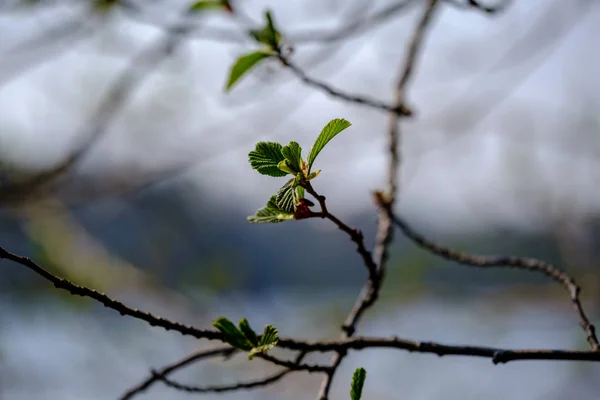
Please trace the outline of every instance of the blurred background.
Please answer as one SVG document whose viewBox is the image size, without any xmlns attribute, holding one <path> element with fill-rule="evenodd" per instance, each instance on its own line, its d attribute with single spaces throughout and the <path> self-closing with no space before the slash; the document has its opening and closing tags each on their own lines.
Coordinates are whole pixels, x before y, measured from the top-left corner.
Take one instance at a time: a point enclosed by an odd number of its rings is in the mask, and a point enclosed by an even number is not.
<svg viewBox="0 0 600 400">
<path fill-rule="evenodd" d="M 258 140 L 297 141 L 307 150 L 326 122 L 342 116 L 353 123 L 320 155 L 315 189 L 327 197 L 330 211 L 362 231 L 372 246 L 377 220 L 370 192 L 385 185 L 387 115 L 380 111 L 346 103 L 308 87 L 274 61 L 257 67 L 228 94 L 223 89 L 234 59 L 257 48 L 246 32 L 263 24 L 264 9 L 270 8 L 287 41 L 294 47 L 293 59 L 308 75 L 348 92 L 391 102 L 395 81 L 413 29 L 424 8 L 424 1 L 356 0 L 233 1 L 234 15 L 216 11 L 186 14 L 190 1 L 3 1 L 0 7 L 0 246 L 33 259 L 58 275 L 100 290 L 135 307 L 203 328 L 223 314 L 233 320 L 246 316 L 254 327 L 273 323 L 284 337 L 335 338 L 367 274 L 347 237 L 327 221 L 313 220 L 254 226 L 246 221 L 284 182 L 258 175 L 247 164 L 247 154 Z M 396 211 L 417 230 L 440 243 L 476 253 L 533 256 L 555 263 L 575 277 L 593 322 L 600 323 L 600 83 L 600 8 L 595 0 L 486 2 L 503 9 L 491 16 L 458 0 L 443 2 L 429 31 L 407 99 L 417 116 L 403 122 L 400 197 Z M 4 259 L 0 282 L 0 399 L 116 399 L 150 372 L 208 345 L 122 316 L 93 302 L 56 291 L 46 280 Z M 477 270 L 448 263 L 425 253 L 397 234 L 380 303 L 365 316 L 357 334 L 512 348 L 586 349 L 585 337 L 563 289 L 543 276 L 512 270 Z M 347 399 L 352 371 L 360 365 L 368 370 L 364 399 L 598 399 L 600 366 L 582 363 L 526 361 L 495 366 L 488 360 L 379 351 L 351 353 L 337 373 L 331 399 Z M 189 384 L 221 384 L 258 377 L 276 369 L 257 360 L 249 363 L 243 355 L 224 363 L 213 361 L 191 366 L 172 377 Z M 203 397 L 211 399 L 314 399 L 321 377 L 297 373 L 266 389 Z M 139 397 L 146 399 L 192 398 L 158 383 Z"/>
</svg>

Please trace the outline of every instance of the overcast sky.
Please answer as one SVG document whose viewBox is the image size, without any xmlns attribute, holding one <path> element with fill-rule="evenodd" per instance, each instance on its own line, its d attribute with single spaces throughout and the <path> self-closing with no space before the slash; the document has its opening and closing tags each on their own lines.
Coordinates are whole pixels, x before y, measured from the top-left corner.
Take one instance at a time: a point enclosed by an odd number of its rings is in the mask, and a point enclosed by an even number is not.
<svg viewBox="0 0 600 400">
<path fill-rule="evenodd" d="M 399 211 L 413 221 L 432 223 L 443 229 L 478 227 L 497 222 L 527 227 L 548 222 L 554 213 L 580 217 L 598 213 L 600 202 L 599 69 L 600 8 L 589 1 L 517 1 L 495 18 L 443 5 L 431 29 L 407 98 L 418 116 L 402 124 L 404 157 Z M 223 205 L 254 212 L 284 181 L 257 175 L 247 164 L 247 154 L 257 140 L 299 141 L 307 152 L 322 127 L 332 118 L 344 117 L 354 124 L 321 153 L 317 167 L 323 170 L 315 185 L 339 214 L 352 214 L 370 207 L 370 191 L 384 185 L 386 114 L 341 102 L 304 85 L 275 63 L 260 68 L 227 94 L 222 91 L 229 67 L 237 56 L 256 47 L 251 42 L 235 43 L 202 39 L 214 26 L 236 31 L 240 26 L 222 17 L 212 17 L 200 20 L 203 31 L 182 43 L 177 52 L 144 80 L 84 162 L 83 172 L 113 179 L 131 179 L 177 165 L 190 164 L 183 175 L 200 188 L 199 195 L 212 197 Z M 63 26 L 80 11 L 71 5 L 60 10 L 7 12 L 0 17 L 0 152 L 4 160 L 37 168 L 47 168 L 69 154 L 86 130 L 107 89 L 135 54 L 158 39 L 162 32 L 151 25 L 176 19 L 177 8 L 158 7 L 136 22 L 121 16 L 98 22 L 91 19 L 63 38 L 38 45 L 36 41 L 50 36 L 49 29 Z M 404 15 L 342 42 L 305 45 L 295 43 L 294 60 L 311 75 L 350 92 L 388 101 L 411 30 L 423 9 L 418 1 Z M 311 0 L 282 2 L 248 1 L 240 4 L 251 18 L 260 19 L 265 6 L 271 8 L 285 37 L 312 29 L 334 30 L 352 18 L 364 17 L 390 4 Z"/>
</svg>

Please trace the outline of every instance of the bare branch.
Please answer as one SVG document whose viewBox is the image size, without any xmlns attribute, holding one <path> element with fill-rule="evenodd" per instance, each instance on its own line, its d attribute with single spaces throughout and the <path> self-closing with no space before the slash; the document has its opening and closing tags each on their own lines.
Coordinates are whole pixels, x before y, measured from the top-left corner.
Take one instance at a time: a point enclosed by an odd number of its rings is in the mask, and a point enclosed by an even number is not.
<svg viewBox="0 0 600 400">
<path fill-rule="evenodd" d="M 218 356 L 229 357 L 238 351 L 230 346 L 224 346 L 222 347 L 197 352 L 183 359 L 163 368 L 158 371 L 152 371 L 152 374 L 145 380 L 129 390 L 120 397 L 120 400 L 128 400 L 145 391 L 156 382 L 161 380 L 165 381 L 167 376 L 175 371 L 193 363 L 199 361 L 209 358 L 220 357 Z"/>
<path fill-rule="evenodd" d="M 328 84 L 321 82 L 306 75 L 304 71 L 289 60 L 289 58 L 279 53 L 278 57 L 282 64 L 292 72 L 303 82 L 308 85 L 316 88 L 340 100 L 361 105 L 364 105 L 376 109 L 378 109 L 401 116 L 412 116 L 412 111 L 403 104 L 389 105 L 383 102 L 365 97 L 346 93 Z"/>
<path fill-rule="evenodd" d="M 266 377 L 244 382 L 238 382 L 233 384 L 227 385 L 199 386 L 186 385 L 179 383 L 167 378 L 164 374 L 156 377 L 172 388 L 190 393 L 220 393 L 224 392 L 246 390 L 267 386 L 277 382 L 290 373 L 295 371 L 292 369 L 286 369 Z M 299 364 L 306 353 L 300 353 L 294 362 Z"/>
<path fill-rule="evenodd" d="M 594 326 L 590 322 L 584 311 L 579 298 L 580 288 L 576 283 L 572 277 L 552 264 L 533 258 L 526 258 L 499 256 L 487 256 L 473 255 L 455 250 L 448 247 L 441 246 L 430 241 L 410 228 L 407 223 L 394 214 L 385 204 L 381 202 L 381 196 L 376 196 L 376 200 L 379 204 L 390 216 L 395 224 L 404 234 L 407 237 L 420 247 L 436 255 L 463 265 L 485 268 L 490 267 L 503 267 L 523 269 L 533 272 L 540 272 L 562 285 L 568 292 L 572 303 L 580 321 L 580 324 L 586 333 L 588 342 L 594 351 L 600 350 L 600 346 L 597 339 Z"/>
<path fill-rule="evenodd" d="M 368 270 L 371 279 L 375 278 L 377 267 L 370 252 L 366 248 L 364 241 L 364 237 L 360 229 L 352 228 L 329 212 L 326 203 L 326 198 L 315 191 L 310 182 L 306 182 L 306 185 L 303 186 L 308 193 L 310 194 L 318 201 L 322 212 L 314 213 L 310 216 L 329 219 L 331 221 L 341 230 L 348 234 L 350 238 L 356 245 L 356 249 Z"/>
<path fill-rule="evenodd" d="M 393 230 L 390 216 L 385 212 L 379 212 L 378 229 L 374 254 L 376 273 L 369 277 L 344 323 L 342 328 L 344 332 L 343 339 L 352 336 L 363 313 L 377 301 L 384 277 L 389 245 L 391 243 Z M 409 81 L 420 50 L 424 41 L 426 29 L 433 18 L 435 9 L 439 2 L 438 0 L 429 0 L 411 38 L 407 54 L 401 69 L 395 93 L 395 111 L 404 108 L 406 87 Z M 399 118 L 407 115 L 392 111 L 390 115 L 390 126 L 388 134 L 389 145 L 388 150 L 390 157 L 388 165 L 387 204 L 391 210 L 396 198 L 398 179 L 397 175 L 400 165 L 400 153 L 399 149 L 400 135 L 398 123 Z M 344 351 L 339 351 L 331 358 L 331 370 L 326 376 L 322 383 L 318 396 L 319 400 L 327 400 L 333 378 L 337 369 L 345 355 Z"/>
<path fill-rule="evenodd" d="M 92 289 L 82 286 L 77 285 L 65 279 L 55 276 L 28 258 L 19 256 L 9 252 L 0 246 L 0 259 L 7 259 L 26 267 L 44 278 L 54 284 L 56 288 L 65 290 L 74 295 L 91 298 L 101 303 L 106 307 L 117 311 L 122 315 L 126 315 L 146 322 L 153 326 L 158 326 L 168 330 L 176 331 L 184 335 L 191 336 L 200 339 L 219 340 L 223 340 L 223 336 L 220 332 L 213 330 L 204 330 L 189 326 L 147 313 L 138 309 L 133 309 L 118 301 L 110 298 L 104 294 Z"/>
<path fill-rule="evenodd" d="M 522 350 L 475 346 L 446 345 L 435 342 L 425 341 L 413 341 L 401 339 L 395 337 L 387 338 L 354 337 L 335 341 L 309 341 L 305 342 L 292 339 L 280 338 L 278 347 L 309 352 L 317 351 L 322 352 L 346 352 L 350 350 L 360 350 L 378 348 L 398 349 L 412 352 L 437 354 L 439 356 L 449 355 L 475 357 L 490 358 L 494 364 L 520 360 L 530 360 L 581 361 L 600 362 L 600 351 L 579 351 L 544 349 L 526 349 Z"/>
</svg>

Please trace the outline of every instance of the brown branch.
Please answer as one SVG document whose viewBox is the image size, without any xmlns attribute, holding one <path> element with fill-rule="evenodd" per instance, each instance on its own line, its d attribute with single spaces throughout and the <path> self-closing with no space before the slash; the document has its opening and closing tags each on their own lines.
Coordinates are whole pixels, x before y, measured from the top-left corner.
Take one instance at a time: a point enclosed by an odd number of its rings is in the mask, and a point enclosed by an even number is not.
<svg viewBox="0 0 600 400">
<path fill-rule="evenodd" d="M 120 397 L 120 400 L 128 400 L 145 391 L 157 381 L 165 380 L 167 376 L 175 371 L 193 363 L 199 361 L 209 358 L 217 357 L 221 356 L 230 357 L 238 351 L 230 346 L 224 346 L 218 348 L 200 351 L 193 354 L 181 360 L 163 368 L 158 371 L 152 371 L 152 374 L 145 380 L 129 390 Z"/>
<path fill-rule="evenodd" d="M 600 352 L 594 351 L 579 351 L 544 349 L 526 349 L 522 350 L 477 346 L 446 345 L 435 342 L 425 341 L 413 341 L 401 339 L 394 337 L 388 338 L 353 337 L 336 341 L 298 341 L 294 339 L 280 338 L 277 347 L 308 352 L 329 352 L 333 351 L 345 353 L 350 350 L 359 350 L 379 348 L 397 349 L 412 352 L 437 354 L 439 356 L 449 355 L 490 358 L 494 364 L 520 360 L 540 360 L 587 361 L 600 362 Z"/>
<path fill-rule="evenodd" d="M 395 94 L 395 106 L 390 108 L 390 126 L 388 134 L 389 142 L 388 150 L 390 155 L 388 167 L 387 204 L 390 210 L 396 199 L 398 180 L 398 172 L 400 165 L 400 154 L 399 150 L 400 134 L 398 123 L 400 117 L 405 117 L 412 114 L 397 111 L 404 108 L 406 88 L 412 76 L 419 52 L 424 42 L 426 29 L 432 20 L 439 0 L 429 0 L 410 40 L 407 54 L 401 68 Z M 363 313 L 377 301 L 383 280 L 385 276 L 385 267 L 388 256 L 388 249 L 392 239 L 393 229 L 391 219 L 387 212 L 380 212 L 374 256 L 376 267 L 375 273 L 370 275 L 342 327 L 344 333 L 341 338 L 347 338 L 352 336 Z M 331 370 L 326 376 L 322 383 L 318 396 L 319 400 L 327 400 L 333 378 L 337 369 L 345 355 L 345 351 L 338 351 L 331 359 Z"/>
<path fill-rule="evenodd" d="M 37 264 L 27 257 L 22 257 L 7 251 L 0 246 L 0 259 L 7 259 L 26 267 L 52 283 L 56 288 L 66 290 L 72 294 L 93 299 L 101 303 L 106 307 L 117 311 L 122 315 L 126 315 L 146 322 L 152 326 L 158 326 L 168 330 L 177 331 L 183 335 L 190 336 L 200 339 L 219 340 L 223 340 L 223 336 L 219 331 L 200 329 L 175 322 L 165 318 L 156 316 L 138 309 L 131 308 L 120 302 L 110 298 L 106 295 L 95 290 L 82 286 L 77 285 L 67 280 L 54 275 Z"/>
<path fill-rule="evenodd" d="M 445 0 L 446 3 L 462 9 L 472 9 L 480 11 L 491 15 L 503 11 L 511 2 L 511 0 L 503 0 L 499 1 L 497 5 L 491 6 L 487 6 L 483 4 L 478 0 L 466 0 L 465 2 L 461 2 L 454 0 Z"/>
<path fill-rule="evenodd" d="M 321 212 L 311 214 L 312 217 L 318 217 L 328 219 L 334 223 L 338 228 L 348 234 L 350 238 L 356 245 L 356 250 L 359 254 L 368 270 L 370 279 L 374 279 L 376 273 L 377 267 L 370 252 L 366 248 L 363 234 L 360 230 L 349 226 L 334 215 L 329 212 L 326 203 L 326 198 L 315 191 L 310 182 L 307 182 L 302 185 L 308 193 L 312 195 L 319 203 L 321 210 Z"/>
<path fill-rule="evenodd" d="M 600 346 L 595 331 L 595 327 L 590 322 L 582 306 L 579 298 L 580 288 L 572 277 L 552 264 L 533 258 L 526 258 L 499 256 L 489 256 L 473 255 L 442 246 L 432 242 L 412 229 L 402 220 L 391 212 L 391 210 L 382 202 L 380 196 L 376 196 L 379 205 L 387 211 L 393 220 L 394 224 L 411 240 L 420 247 L 434 254 L 451 261 L 464 265 L 484 268 L 491 267 L 504 267 L 521 269 L 533 272 L 539 272 L 559 283 L 567 290 L 574 308 L 578 316 L 581 326 L 586 333 L 588 342 L 594 351 L 600 350 Z"/>
<path fill-rule="evenodd" d="M 311 373 L 319 373 L 328 372 L 330 368 L 329 366 L 325 366 L 313 364 L 301 364 L 297 361 L 290 361 L 282 360 L 272 356 L 265 353 L 266 354 L 257 354 L 257 356 L 267 361 L 272 363 L 286 368 L 293 371 L 303 371 Z"/>
<path fill-rule="evenodd" d="M 166 385 L 175 389 L 191 393 L 220 393 L 224 392 L 246 390 L 267 386 L 277 382 L 287 375 L 295 371 L 291 369 L 286 369 L 266 377 L 244 382 L 238 382 L 233 384 L 227 385 L 199 386 L 187 385 L 179 383 L 167 378 L 164 374 L 157 374 L 156 379 L 160 380 Z M 301 359 L 304 357 L 305 353 L 301 353 L 296 359 L 295 363 L 300 363 Z"/>
<path fill-rule="evenodd" d="M 344 101 L 357 104 L 362 105 L 392 113 L 401 116 L 412 116 L 412 111 L 403 104 L 390 105 L 380 101 L 361 96 L 346 93 L 326 83 L 322 82 L 310 77 L 300 68 L 291 62 L 289 58 L 280 53 L 277 56 L 281 63 L 299 78 L 303 82 L 309 86 L 316 88 L 330 95 L 334 98 Z"/>
</svg>

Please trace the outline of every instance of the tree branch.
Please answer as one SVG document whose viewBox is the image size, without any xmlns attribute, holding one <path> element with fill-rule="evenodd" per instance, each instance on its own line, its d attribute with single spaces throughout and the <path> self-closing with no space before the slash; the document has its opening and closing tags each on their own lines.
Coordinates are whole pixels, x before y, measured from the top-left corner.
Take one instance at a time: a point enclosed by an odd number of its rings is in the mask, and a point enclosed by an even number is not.
<svg viewBox="0 0 600 400">
<path fill-rule="evenodd" d="M 424 41 L 426 29 L 433 18 L 435 10 L 439 0 L 429 0 L 411 38 L 407 54 L 401 68 L 395 94 L 395 107 L 391 108 L 390 115 L 390 127 L 388 133 L 389 146 L 388 150 L 390 157 L 388 165 L 387 204 L 391 210 L 396 198 L 398 179 L 397 175 L 400 164 L 400 154 L 399 150 L 400 134 L 398 123 L 400 117 L 411 115 L 397 111 L 405 108 L 405 91 L 412 74 L 420 50 Z M 385 268 L 388 255 L 388 249 L 392 239 L 393 228 L 390 216 L 385 212 L 380 211 L 374 256 L 376 267 L 375 273 L 371 275 L 363 287 L 352 309 L 348 315 L 342 327 L 343 333 L 341 338 L 347 338 L 352 336 L 363 313 L 377 301 L 383 280 L 385 276 Z M 327 400 L 335 372 L 346 354 L 345 351 L 339 351 L 331 358 L 331 370 L 323 380 L 317 399 Z"/>
<path fill-rule="evenodd" d="M 214 349 L 199 351 L 181 360 L 163 368 L 158 371 L 152 371 L 152 374 L 145 380 L 129 390 L 120 397 L 120 400 L 128 400 L 145 391 L 156 382 L 162 380 L 164 381 L 168 375 L 180 369 L 197 361 L 220 356 L 229 357 L 236 353 L 238 350 L 228 345 Z"/>
<path fill-rule="evenodd" d="M 414 341 L 401 339 L 396 337 L 388 338 L 353 337 L 336 341 L 298 341 L 294 339 L 280 338 L 277 347 L 308 352 L 346 352 L 350 350 L 359 350 L 381 348 L 404 350 L 412 352 L 437 354 L 439 356 L 449 355 L 490 358 L 494 364 L 505 363 L 520 360 L 552 360 L 600 362 L 600 351 L 579 351 L 544 349 L 523 349 L 523 350 L 476 346 L 447 345 L 429 341 Z"/>
<path fill-rule="evenodd" d="M 600 350 L 600 346 L 597 339 L 594 326 L 590 322 L 580 302 L 579 295 L 581 290 L 572 277 L 552 264 L 533 258 L 526 258 L 499 256 L 489 256 L 473 255 L 442 246 L 434 243 L 410 228 L 407 223 L 394 214 L 385 203 L 381 202 L 381 195 L 375 197 L 378 203 L 390 216 L 395 224 L 404 234 L 408 238 L 418 246 L 434 254 L 451 261 L 464 265 L 484 268 L 495 267 L 517 268 L 534 272 L 540 272 L 563 286 L 568 293 L 581 325 L 587 336 L 587 340 L 592 350 L 596 351 Z"/>
<path fill-rule="evenodd" d="M 27 257 L 22 257 L 7 251 L 0 246 L 0 259 L 7 259 L 26 267 L 44 278 L 54 284 L 56 288 L 65 290 L 74 295 L 91 298 L 101 303 L 106 307 L 117 311 L 122 315 L 126 315 L 146 322 L 152 326 L 158 326 L 168 330 L 176 331 L 184 335 L 191 336 L 200 339 L 219 340 L 223 340 L 223 336 L 219 331 L 200 329 L 175 322 L 165 318 L 156 316 L 138 309 L 134 309 L 95 290 L 82 286 L 77 285 L 67 280 L 54 275 L 37 264 Z"/>
<path fill-rule="evenodd" d="M 184 391 L 190 393 L 219 393 L 252 389 L 267 386 L 277 382 L 290 373 L 296 371 L 289 368 L 266 377 L 245 382 L 238 382 L 233 384 L 227 385 L 199 386 L 187 385 L 179 383 L 167 378 L 164 374 L 156 377 L 168 386 L 178 390 Z M 305 354 L 306 353 L 300 353 L 295 360 L 296 365 L 300 363 Z"/>
<path fill-rule="evenodd" d="M 380 101 L 366 97 L 346 93 L 326 83 L 322 82 L 310 77 L 299 67 L 292 62 L 289 58 L 280 53 L 277 57 L 283 65 L 287 68 L 303 82 L 309 86 L 313 87 L 322 91 L 337 99 L 348 102 L 366 106 L 395 114 L 401 116 L 412 116 L 412 111 L 403 104 L 390 105 Z"/>
</svg>

